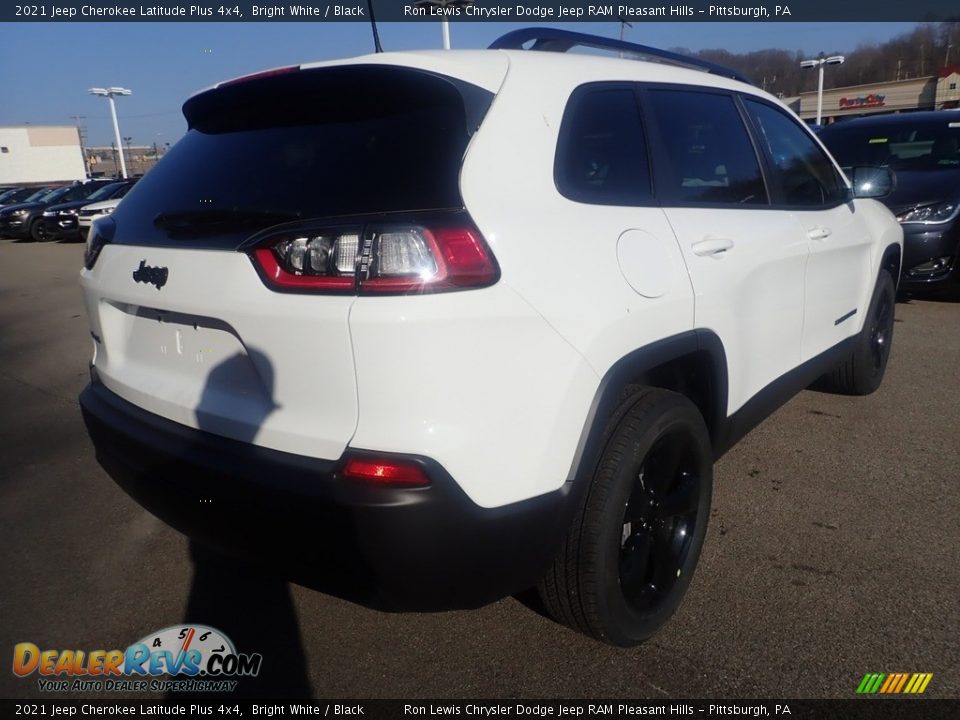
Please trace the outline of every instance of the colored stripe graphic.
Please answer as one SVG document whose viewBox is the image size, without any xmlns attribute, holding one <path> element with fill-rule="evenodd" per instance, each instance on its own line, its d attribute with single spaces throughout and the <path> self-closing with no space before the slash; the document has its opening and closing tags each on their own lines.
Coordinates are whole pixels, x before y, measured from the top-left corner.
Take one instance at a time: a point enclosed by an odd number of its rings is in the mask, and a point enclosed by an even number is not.
<svg viewBox="0 0 960 720">
<path fill-rule="evenodd" d="M 863 677 L 856 690 L 857 694 L 923 694 L 932 679 L 932 673 L 867 673 Z"/>
<path fill-rule="evenodd" d="M 898 682 L 896 687 L 892 692 L 900 693 L 906 682 L 908 677 L 907 673 L 901 673 L 899 682 Z"/>
</svg>

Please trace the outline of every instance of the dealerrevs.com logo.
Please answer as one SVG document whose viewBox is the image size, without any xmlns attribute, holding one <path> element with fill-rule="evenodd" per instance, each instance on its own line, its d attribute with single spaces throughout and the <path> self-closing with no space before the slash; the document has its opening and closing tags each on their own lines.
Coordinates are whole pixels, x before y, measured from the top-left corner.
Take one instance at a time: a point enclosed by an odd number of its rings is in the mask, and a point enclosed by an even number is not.
<svg viewBox="0 0 960 720">
<path fill-rule="evenodd" d="M 233 678 L 258 676 L 263 658 L 260 653 L 240 654 L 226 635 L 212 627 L 200 625 L 170 626 L 150 634 L 122 650 L 41 650 L 35 643 L 25 642 L 15 645 L 13 656 L 13 673 L 24 679 L 36 675 L 39 690 L 54 692 L 74 691 L 89 692 L 165 692 L 188 691 L 230 692 L 235 689 L 238 681 Z"/>
</svg>

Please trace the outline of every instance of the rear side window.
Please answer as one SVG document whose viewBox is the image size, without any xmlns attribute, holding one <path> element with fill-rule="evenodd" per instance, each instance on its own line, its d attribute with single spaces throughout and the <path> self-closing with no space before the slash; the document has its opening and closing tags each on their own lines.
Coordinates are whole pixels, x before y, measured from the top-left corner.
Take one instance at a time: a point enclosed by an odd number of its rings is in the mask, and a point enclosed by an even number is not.
<svg viewBox="0 0 960 720">
<path fill-rule="evenodd" d="M 649 202 L 651 196 L 649 167 L 641 119 L 634 90 L 630 87 L 584 86 L 572 95 L 564 115 L 555 162 L 555 182 L 561 194 L 574 201 L 602 205 L 637 205 Z"/>
<path fill-rule="evenodd" d="M 646 96 L 664 142 L 663 155 L 667 167 L 658 168 L 658 195 L 666 201 L 689 203 L 749 205 L 768 204 L 768 197 L 755 151 L 734 100 L 728 95 L 681 90 L 650 90 Z"/>
<path fill-rule="evenodd" d="M 783 203 L 795 206 L 819 206 L 834 205 L 845 200 L 845 186 L 830 159 L 803 129 L 783 112 L 761 102 L 745 99 L 744 103 L 755 123 L 772 159 Z"/>
<path fill-rule="evenodd" d="M 297 71 L 284 75 L 238 82 L 192 97 L 183 108 L 191 129 L 129 193 L 114 214 L 117 230 L 114 242 L 137 244 L 188 244 L 209 247 L 234 247 L 257 230 L 283 221 L 359 214 L 463 207 L 459 186 L 460 167 L 469 138 L 489 106 L 492 95 L 480 88 L 427 72 L 387 66 L 362 66 Z"/>
</svg>

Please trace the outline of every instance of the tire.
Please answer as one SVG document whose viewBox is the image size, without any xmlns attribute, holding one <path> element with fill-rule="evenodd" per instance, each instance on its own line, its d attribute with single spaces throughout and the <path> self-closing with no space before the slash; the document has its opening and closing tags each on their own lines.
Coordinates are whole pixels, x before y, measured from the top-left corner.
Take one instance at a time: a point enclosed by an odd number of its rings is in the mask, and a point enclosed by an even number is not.
<svg viewBox="0 0 960 720">
<path fill-rule="evenodd" d="M 862 396 L 870 394 L 878 389 L 883 379 L 893 340 L 896 293 L 894 282 L 890 274 L 882 270 L 879 274 L 863 328 L 852 353 L 825 378 L 827 389 L 840 394 Z"/>
<path fill-rule="evenodd" d="M 537 587 L 546 610 L 558 621 L 608 644 L 627 647 L 641 643 L 663 627 L 679 606 L 698 562 L 708 520 L 712 493 L 713 458 L 709 435 L 699 410 L 683 395 L 661 389 L 642 387 L 625 399 L 609 421 L 604 449 L 592 479 L 555 561 Z"/>
<path fill-rule="evenodd" d="M 29 225 L 29 234 L 32 239 L 37 242 L 42 242 L 46 240 L 46 234 L 42 219 L 36 219 Z"/>
</svg>

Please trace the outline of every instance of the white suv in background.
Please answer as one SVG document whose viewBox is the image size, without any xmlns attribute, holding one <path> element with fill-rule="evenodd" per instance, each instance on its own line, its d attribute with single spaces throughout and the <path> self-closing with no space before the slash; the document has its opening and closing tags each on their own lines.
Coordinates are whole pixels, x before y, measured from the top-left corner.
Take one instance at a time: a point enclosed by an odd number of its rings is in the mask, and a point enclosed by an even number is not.
<svg viewBox="0 0 960 720">
<path fill-rule="evenodd" d="M 323 589 L 396 609 L 473 607 L 536 585 L 553 617 L 605 642 L 630 646 L 653 634 L 676 610 L 694 572 L 709 517 L 713 462 L 776 407 L 824 373 L 839 391 L 865 395 L 880 385 L 890 349 L 903 234 L 889 210 L 871 198 L 892 183 L 886 172 L 856 169 L 853 188 L 813 134 L 778 101 L 721 67 L 649 48 L 557 30 L 511 32 L 488 50 L 390 53 L 283 68 L 226 82 L 191 97 L 183 107 L 190 130 L 111 215 L 94 225 L 81 278 L 93 339 L 92 380 L 80 400 L 101 463 L 134 498 L 167 522 L 203 540 L 265 556 Z M 563 52 L 578 44 L 637 55 L 645 61 Z"/>
<path fill-rule="evenodd" d="M 119 204 L 122 198 L 118 198 L 90 204 L 82 207 L 78 214 L 78 225 L 81 236 L 85 241 L 88 237 L 90 229 L 95 221 L 112 213 Z"/>
</svg>

